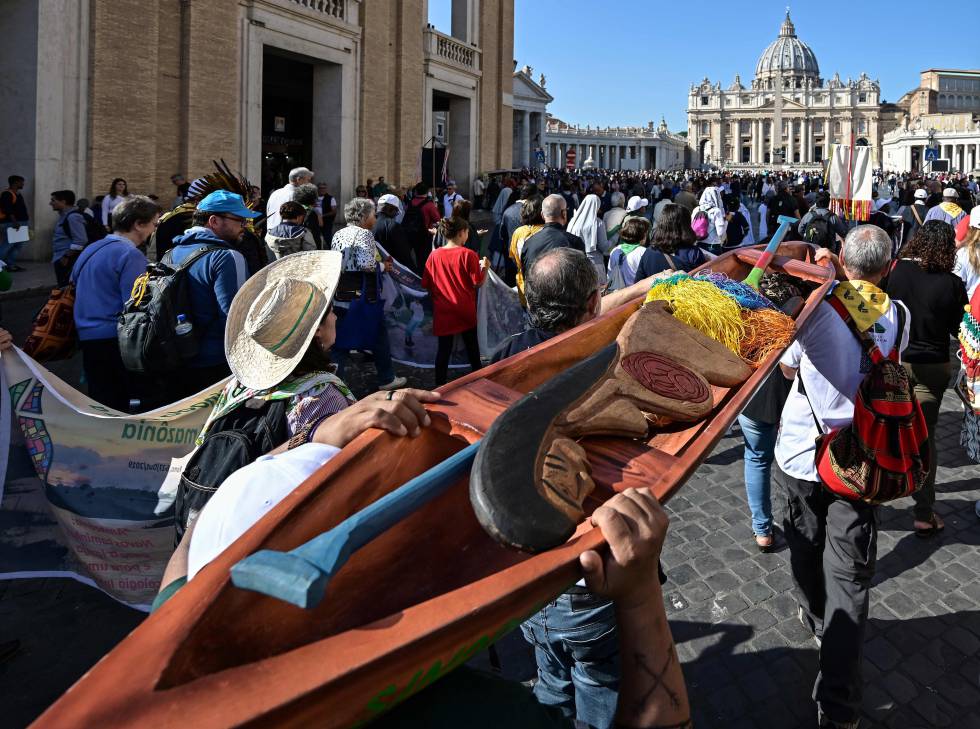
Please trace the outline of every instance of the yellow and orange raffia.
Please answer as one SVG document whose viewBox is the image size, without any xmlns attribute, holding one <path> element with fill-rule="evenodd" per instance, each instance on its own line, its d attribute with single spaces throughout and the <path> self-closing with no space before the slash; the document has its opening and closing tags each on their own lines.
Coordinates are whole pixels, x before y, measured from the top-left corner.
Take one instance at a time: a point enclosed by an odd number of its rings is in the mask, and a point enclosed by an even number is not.
<svg viewBox="0 0 980 729">
<path fill-rule="evenodd" d="M 751 367 L 757 368 L 773 353 L 786 347 L 792 339 L 795 323 L 792 318 L 782 312 L 771 309 L 743 310 L 741 314 L 746 333 L 740 342 L 738 353 Z"/>
<path fill-rule="evenodd" d="M 685 274 L 676 274 L 654 285 L 647 294 L 645 301 L 666 301 L 670 307 L 674 317 L 724 345 L 734 353 L 740 354 L 740 343 L 747 333 L 739 304 L 709 281 L 693 279 Z"/>
</svg>

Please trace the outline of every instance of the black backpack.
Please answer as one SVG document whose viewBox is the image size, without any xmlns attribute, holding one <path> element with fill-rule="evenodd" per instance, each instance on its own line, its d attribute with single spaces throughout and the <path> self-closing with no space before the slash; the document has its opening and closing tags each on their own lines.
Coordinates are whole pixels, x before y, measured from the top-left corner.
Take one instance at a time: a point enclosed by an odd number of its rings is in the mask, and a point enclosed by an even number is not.
<svg viewBox="0 0 980 729">
<path fill-rule="evenodd" d="M 70 239 L 71 235 L 69 220 L 70 216 L 74 214 L 81 215 L 84 223 L 87 243 L 91 243 L 99 241 L 106 237 L 106 231 L 98 221 L 93 217 L 76 210 L 69 213 L 61 225 L 66 236 Z"/>
<path fill-rule="evenodd" d="M 187 272 L 194 262 L 210 252 L 224 249 L 219 246 L 203 246 L 190 254 L 179 266 L 174 267 L 167 262 L 149 263 L 146 273 L 136 279 L 130 300 L 126 303 L 117 323 L 117 334 L 122 360 L 127 370 L 139 373 L 173 372 L 196 355 L 196 343 L 201 333 L 200 327 L 193 327 L 191 338 L 179 341 L 175 330 L 179 313 L 184 315 L 193 326 L 193 313 L 190 300 Z"/>
<path fill-rule="evenodd" d="M 726 231 L 726 247 L 736 247 L 741 245 L 748 231 L 749 227 L 748 222 L 740 212 L 736 211 L 728 224 Z"/>
<path fill-rule="evenodd" d="M 179 543 L 189 525 L 229 475 L 264 455 L 288 440 L 287 413 L 288 399 L 261 401 L 260 407 L 250 407 L 250 400 L 212 422 L 201 445 L 196 449 L 183 470 L 178 486 L 175 505 L 175 545 Z"/>
<path fill-rule="evenodd" d="M 805 241 L 815 246 L 834 250 L 836 241 L 829 217 L 815 214 L 807 225 L 804 237 Z"/>
<path fill-rule="evenodd" d="M 428 241 L 429 233 L 425 226 L 424 217 L 421 209 L 424 205 L 414 205 L 411 201 L 406 205 L 401 225 L 406 236 L 412 245 L 418 244 Z"/>
</svg>

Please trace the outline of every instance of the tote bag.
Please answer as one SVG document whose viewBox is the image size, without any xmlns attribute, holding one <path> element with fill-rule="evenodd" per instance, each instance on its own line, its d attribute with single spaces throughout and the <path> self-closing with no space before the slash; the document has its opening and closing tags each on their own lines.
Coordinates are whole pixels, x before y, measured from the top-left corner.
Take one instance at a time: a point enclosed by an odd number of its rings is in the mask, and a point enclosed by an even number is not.
<svg viewBox="0 0 980 729">
<path fill-rule="evenodd" d="M 371 274 L 364 272 L 359 296 L 350 302 L 346 315 L 338 322 L 334 347 L 344 350 L 361 349 L 374 350 L 384 319 L 384 301 L 381 297 L 382 283 L 378 272 Z M 377 277 L 377 299 L 373 302 L 368 299 L 366 282 L 369 275 Z"/>
</svg>

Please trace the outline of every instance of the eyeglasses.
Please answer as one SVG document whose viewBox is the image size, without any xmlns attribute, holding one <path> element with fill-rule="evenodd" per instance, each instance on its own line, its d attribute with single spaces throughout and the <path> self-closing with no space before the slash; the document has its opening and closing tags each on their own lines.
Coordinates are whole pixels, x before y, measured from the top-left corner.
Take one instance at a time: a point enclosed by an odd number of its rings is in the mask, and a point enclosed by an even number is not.
<svg viewBox="0 0 980 729">
<path fill-rule="evenodd" d="M 244 227 L 246 223 L 246 219 L 237 217 L 229 215 L 222 215 L 216 214 L 216 217 L 222 218 L 228 220 L 235 222 Z"/>
</svg>

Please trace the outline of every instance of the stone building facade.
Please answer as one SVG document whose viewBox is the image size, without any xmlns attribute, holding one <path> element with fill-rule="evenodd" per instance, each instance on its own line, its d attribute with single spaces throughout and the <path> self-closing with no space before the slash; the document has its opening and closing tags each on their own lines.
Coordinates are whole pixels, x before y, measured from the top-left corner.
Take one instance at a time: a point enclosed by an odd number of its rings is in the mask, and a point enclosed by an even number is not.
<svg viewBox="0 0 980 729">
<path fill-rule="evenodd" d="M 538 153 L 544 148 L 547 123 L 547 105 L 554 100 L 545 88 L 546 80 L 544 74 L 540 74 L 538 81 L 534 81 L 532 68 L 526 65 L 519 70 L 515 70 L 513 76 L 513 166 L 518 167 L 532 167 L 538 163 Z"/>
<path fill-rule="evenodd" d="M 980 169 L 980 70 L 928 69 L 921 72 L 919 86 L 903 95 L 897 103 L 898 120 L 883 137 L 882 147 L 883 151 L 882 166 L 888 171 L 932 171 L 934 165 L 926 159 L 926 148 L 931 147 L 938 151 L 938 159 L 950 171 L 971 173 Z"/>
<path fill-rule="evenodd" d="M 465 193 L 477 172 L 512 165 L 513 0 L 453 0 L 451 27 L 444 32 L 427 24 L 427 0 L 132 0 L 0 0 L 6 42 L 0 45 L 0 66 L 18 71 L 0 84 L 0 108 L 23 111 L 0 115 L 0 177 L 18 173 L 28 179 L 26 193 L 38 235 L 25 254 L 43 260 L 53 219 L 46 204 L 50 190 L 69 188 L 86 197 L 106 192 L 113 177 L 125 177 L 131 191 L 157 194 L 163 202 L 175 196 L 169 177 L 177 171 L 190 178 L 212 170 L 211 160 L 221 159 L 267 190 L 279 184 L 289 167 L 309 165 L 340 199 L 350 198 L 357 183 L 383 174 L 390 183 L 410 185 L 418 178 L 421 148 L 431 139 L 436 115 L 443 118 L 451 151 L 449 169 Z"/>
<path fill-rule="evenodd" d="M 729 167 L 768 167 L 785 164 L 800 167 L 817 167 L 828 157 L 831 143 L 849 143 L 853 133 L 856 143 L 873 146 L 880 160 L 880 85 L 863 73 L 855 80 L 842 81 L 837 73 L 829 82 L 821 78 L 817 57 L 807 44 L 798 38 L 788 12 L 777 37 L 759 56 L 753 80 L 745 87 L 738 74 L 730 86 L 723 89 L 720 82 L 712 83 L 707 78 L 691 87 L 688 99 L 688 137 L 693 160 L 702 164 Z"/>
<path fill-rule="evenodd" d="M 683 169 L 685 165 L 686 139 L 670 132 L 664 119 L 656 128 L 651 120 L 646 127 L 583 127 L 568 124 L 552 116 L 548 120 L 544 149 L 546 162 L 551 166 L 565 167 L 569 150 L 575 151 L 574 166 L 621 170 L 668 170 Z"/>
</svg>

